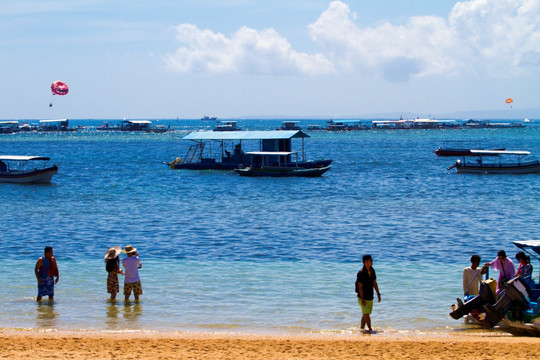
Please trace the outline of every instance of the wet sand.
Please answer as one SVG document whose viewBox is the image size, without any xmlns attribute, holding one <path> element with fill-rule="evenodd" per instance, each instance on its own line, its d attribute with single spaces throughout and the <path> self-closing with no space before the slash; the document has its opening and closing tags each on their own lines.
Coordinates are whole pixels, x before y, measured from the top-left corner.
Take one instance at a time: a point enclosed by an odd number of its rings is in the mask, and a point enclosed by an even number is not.
<svg viewBox="0 0 540 360">
<path fill-rule="evenodd" d="M 515 337 L 504 335 L 432 335 L 390 336 L 382 334 L 332 335 L 289 335 L 285 336 L 170 332 L 166 333 L 152 332 L 123 332 L 119 333 L 63 331 L 43 332 L 32 330 L 2 330 L 0 334 L 0 358 L 5 359 L 213 359 L 347 359 L 355 358 L 388 359 L 526 359 L 538 358 L 540 351 L 540 338 Z"/>
</svg>

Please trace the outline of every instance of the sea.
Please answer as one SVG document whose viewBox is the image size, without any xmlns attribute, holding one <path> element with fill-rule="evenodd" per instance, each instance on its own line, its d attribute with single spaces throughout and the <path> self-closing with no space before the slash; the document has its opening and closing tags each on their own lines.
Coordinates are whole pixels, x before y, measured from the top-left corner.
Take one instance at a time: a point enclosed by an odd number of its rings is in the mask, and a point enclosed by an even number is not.
<svg viewBox="0 0 540 360">
<path fill-rule="evenodd" d="M 311 131 L 304 144 L 308 159 L 332 158 L 332 169 L 319 178 L 249 178 L 225 171 L 171 170 L 167 163 L 185 154 L 192 143 L 181 138 L 192 131 L 211 130 L 215 122 L 196 120 L 153 120 L 154 125 L 164 125 L 172 131 L 158 133 L 95 131 L 105 120 L 70 120 L 70 127 L 83 127 L 76 132 L 0 134 L 0 153 L 8 155 L 48 155 L 59 168 L 50 185 L 0 184 L 0 243 L 2 251 L 0 258 L 0 328 L 7 329 L 149 332 L 173 331 L 264 334 L 359 334 L 361 313 L 353 287 L 363 254 L 371 254 L 383 300 L 373 305 L 372 328 L 383 334 L 472 333 L 485 330 L 449 317 L 450 308 L 462 294 L 462 271 L 473 253 L 482 256 L 482 262 L 493 260 L 501 248 L 512 258 L 518 250 L 513 241 L 540 238 L 540 175 L 486 175 L 460 174 L 446 168 L 455 162 L 454 158 L 438 158 L 433 152 L 446 141 L 459 140 L 477 141 L 482 147 L 532 151 L 530 156 L 540 158 L 540 126 L 534 121 L 521 128 L 415 130 L 376 130 L 341 132 Z M 136 246 L 143 264 L 140 274 L 144 293 L 139 302 L 124 302 L 121 292 L 115 302 L 108 301 L 104 255 L 109 246 Z M 53 303 L 35 301 L 37 290 L 34 267 L 45 246 L 53 246 L 60 273 Z M 238 126 L 247 130 L 275 130 L 284 119 L 263 120 L 238 120 Z M 323 119 L 301 119 L 299 126 L 326 125 Z M 300 149 L 302 140 L 293 140 L 293 148 Z M 111 126 L 120 120 L 109 119 Z"/>
</svg>

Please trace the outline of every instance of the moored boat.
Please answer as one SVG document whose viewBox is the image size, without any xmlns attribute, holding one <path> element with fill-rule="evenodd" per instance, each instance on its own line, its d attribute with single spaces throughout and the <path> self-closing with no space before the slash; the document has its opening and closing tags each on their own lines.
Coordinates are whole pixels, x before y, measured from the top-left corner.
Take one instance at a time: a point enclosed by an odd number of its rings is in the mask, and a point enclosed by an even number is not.
<svg viewBox="0 0 540 360">
<path fill-rule="evenodd" d="M 54 120 L 40 120 L 39 123 L 38 131 L 53 132 L 72 132 L 77 131 L 77 128 L 70 128 L 69 125 L 69 120 L 67 119 L 58 119 Z"/>
<path fill-rule="evenodd" d="M 234 171 L 241 176 L 258 177 L 316 177 L 320 176 L 330 169 L 330 165 L 305 168 L 300 166 L 297 158 L 299 153 L 283 151 L 279 152 L 273 151 L 258 151 L 256 152 L 248 152 L 247 155 L 251 156 L 251 162 L 249 166 L 239 168 Z M 292 158 L 294 154 L 295 159 Z"/>
<path fill-rule="evenodd" d="M 444 141 L 442 146 L 439 146 L 434 152 L 437 156 L 446 157 L 452 157 L 473 156 L 471 149 L 483 150 L 479 141 L 467 141 L 453 140 L 451 141 Z M 496 149 L 491 150 L 498 151 L 504 151 L 506 148 L 500 148 Z M 484 156 L 490 156 L 489 153 Z M 497 156 L 497 154 L 493 154 L 492 156 Z"/>
<path fill-rule="evenodd" d="M 168 164 L 173 169 L 210 170 L 234 170 L 249 165 L 252 157 L 244 151 L 274 151 L 278 150 L 290 152 L 293 148 L 293 139 L 301 140 L 300 158 L 297 163 L 300 168 L 314 168 L 328 166 L 333 160 L 327 159 L 307 160 L 304 147 L 304 139 L 311 137 L 300 130 L 292 130 L 279 131 L 238 131 L 224 132 L 204 131 L 194 132 L 187 135 L 181 139 L 192 141 L 196 144 L 191 145 L 183 158 L 177 158 Z"/>
<path fill-rule="evenodd" d="M 449 170 L 455 167 L 458 173 L 491 174 L 521 174 L 540 173 L 540 161 L 536 160 L 528 161 L 521 161 L 522 158 L 530 154 L 530 151 L 486 150 L 470 150 L 472 156 L 463 156 L 462 160 L 457 160 L 455 164 L 447 168 Z M 514 162 L 503 162 L 502 159 L 506 156 L 513 156 L 517 158 Z M 489 162 L 483 161 L 486 157 L 499 159 L 496 161 L 493 160 Z M 475 157 L 475 161 L 470 160 L 471 157 Z"/>
<path fill-rule="evenodd" d="M 58 171 L 58 167 L 56 165 L 48 166 L 49 157 L 35 156 L 0 155 L 0 182 L 17 183 L 50 183 L 53 176 Z"/>
</svg>

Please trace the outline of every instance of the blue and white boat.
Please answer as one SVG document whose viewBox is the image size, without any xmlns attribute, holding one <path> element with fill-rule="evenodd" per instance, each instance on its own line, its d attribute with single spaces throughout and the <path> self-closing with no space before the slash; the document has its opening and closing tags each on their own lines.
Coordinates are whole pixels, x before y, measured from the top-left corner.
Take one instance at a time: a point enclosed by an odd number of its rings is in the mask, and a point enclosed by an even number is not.
<svg viewBox="0 0 540 360">
<path fill-rule="evenodd" d="M 0 155 L 0 182 L 17 183 L 50 183 L 53 175 L 57 173 L 58 169 L 57 165 L 48 165 L 49 157 L 37 156 Z"/>
<path fill-rule="evenodd" d="M 292 166 L 304 168 L 317 168 L 330 165 L 332 160 L 327 159 L 307 160 L 305 150 L 304 139 L 311 137 L 300 130 L 278 131 L 237 131 L 225 132 L 203 131 L 190 133 L 181 139 L 195 142 L 189 148 L 183 159 L 179 157 L 168 164 L 173 169 L 214 170 L 234 170 L 250 165 L 253 158 L 245 151 L 278 152 L 293 152 L 293 140 L 301 140 L 301 148 L 298 152 L 298 161 L 293 165 L 290 160 L 290 154 L 287 162 Z"/>
<path fill-rule="evenodd" d="M 487 150 L 470 150 L 470 156 L 463 156 L 462 160 L 457 160 L 455 164 L 447 168 L 449 170 L 455 167 L 458 173 L 489 174 L 521 174 L 540 173 L 540 161 L 536 160 L 527 161 L 523 161 L 523 158 L 531 154 L 529 151 L 488 150 Z M 503 159 L 509 156 L 517 158 L 511 162 L 504 162 Z M 491 159 L 486 162 L 485 159 Z"/>
</svg>

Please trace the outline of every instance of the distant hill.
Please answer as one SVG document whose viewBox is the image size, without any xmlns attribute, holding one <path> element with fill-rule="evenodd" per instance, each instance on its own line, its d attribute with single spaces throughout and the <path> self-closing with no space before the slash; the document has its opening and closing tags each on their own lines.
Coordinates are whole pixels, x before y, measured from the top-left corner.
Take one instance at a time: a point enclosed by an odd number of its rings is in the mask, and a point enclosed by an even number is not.
<svg viewBox="0 0 540 360">
<path fill-rule="evenodd" d="M 341 115 L 309 115 L 299 116 L 277 115 L 267 115 L 263 116 L 259 115 L 245 116 L 240 116 L 234 118 L 238 119 L 332 119 L 399 119 L 401 116 L 403 119 L 420 118 L 451 119 L 501 119 L 522 120 L 526 118 L 531 119 L 540 119 L 540 108 L 518 109 L 510 108 L 501 110 L 467 110 L 445 113 L 436 114 L 405 112 L 391 112 L 363 114 Z"/>
</svg>

